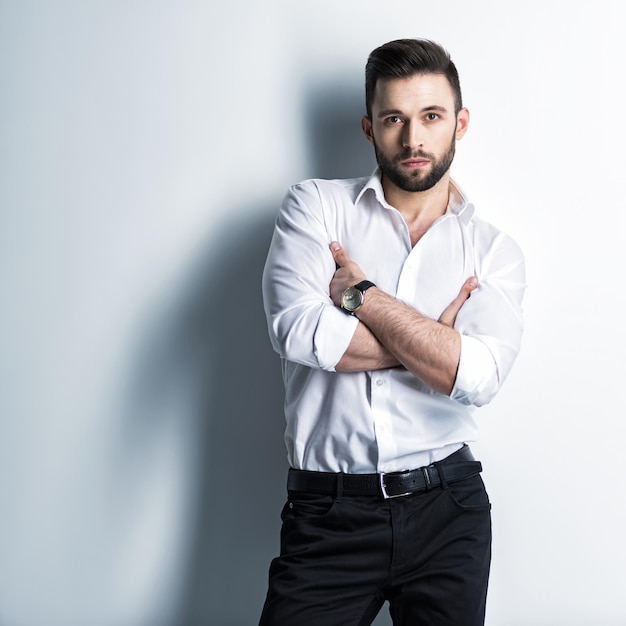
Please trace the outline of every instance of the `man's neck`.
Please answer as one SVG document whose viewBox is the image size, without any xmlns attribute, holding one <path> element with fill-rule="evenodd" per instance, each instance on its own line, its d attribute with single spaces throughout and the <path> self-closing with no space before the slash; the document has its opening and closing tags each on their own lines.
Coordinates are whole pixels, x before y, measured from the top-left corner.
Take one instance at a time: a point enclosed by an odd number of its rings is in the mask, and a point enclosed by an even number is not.
<svg viewBox="0 0 626 626">
<path fill-rule="evenodd" d="M 449 202 L 449 174 L 444 175 L 438 183 L 430 189 L 422 192 L 411 192 L 405 191 L 396 186 L 383 174 L 382 179 L 382 185 L 386 201 L 400 212 L 407 223 L 413 223 L 417 221 L 433 221 L 445 213 Z"/>
</svg>

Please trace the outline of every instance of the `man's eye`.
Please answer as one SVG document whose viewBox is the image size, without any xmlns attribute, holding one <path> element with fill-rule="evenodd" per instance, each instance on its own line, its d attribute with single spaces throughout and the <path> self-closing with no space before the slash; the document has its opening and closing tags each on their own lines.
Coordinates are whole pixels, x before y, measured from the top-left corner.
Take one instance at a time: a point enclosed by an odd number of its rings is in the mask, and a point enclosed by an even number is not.
<svg viewBox="0 0 626 626">
<path fill-rule="evenodd" d="M 426 115 L 426 119 L 429 121 L 434 121 L 438 119 L 439 119 L 439 115 L 436 113 L 429 113 Z"/>
<path fill-rule="evenodd" d="M 402 119 L 397 116 L 391 116 L 385 119 L 385 123 L 389 125 L 395 125 L 401 123 Z"/>
</svg>

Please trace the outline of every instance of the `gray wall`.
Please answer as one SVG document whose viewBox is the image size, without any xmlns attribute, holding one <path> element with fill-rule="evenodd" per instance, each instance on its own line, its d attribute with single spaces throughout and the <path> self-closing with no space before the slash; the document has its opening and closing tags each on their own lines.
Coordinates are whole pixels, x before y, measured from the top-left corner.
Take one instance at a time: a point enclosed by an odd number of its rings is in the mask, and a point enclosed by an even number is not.
<svg viewBox="0 0 626 626">
<path fill-rule="evenodd" d="M 489 626 L 623 625 L 626 614 L 621 564 L 626 556 L 622 499 L 624 418 L 619 396 L 624 370 L 624 202 L 619 186 L 624 168 L 620 77 L 626 51 L 620 29 L 625 16 L 620 1 L 529 3 L 399 1 L 388 5 L 368 0 L 302 2 L 233 0 L 226 10 L 201 2 L 0 2 L 0 334 L 0 625 L 5 626 L 247 626 L 256 622 L 265 592 L 267 565 L 276 551 L 286 468 L 279 363 L 267 340 L 260 295 L 260 276 L 276 209 L 288 184 L 313 176 L 337 177 L 367 174 L 374 166 L 368 143 L 360 136 L 363 64 L 370 50 L 393 37 L 424 36 L 443 42 L 456 60 L 472 120 L 468 134 L 460 144 L 453 174 L 476 203 L 478 213 L 516 237 L 528 260 L 527 331 L 518 363 L 497 400 L 480 411 L 481 439 L 477 445 L 494 508 L 494 556 L 488 619 Z"/>
</svg>

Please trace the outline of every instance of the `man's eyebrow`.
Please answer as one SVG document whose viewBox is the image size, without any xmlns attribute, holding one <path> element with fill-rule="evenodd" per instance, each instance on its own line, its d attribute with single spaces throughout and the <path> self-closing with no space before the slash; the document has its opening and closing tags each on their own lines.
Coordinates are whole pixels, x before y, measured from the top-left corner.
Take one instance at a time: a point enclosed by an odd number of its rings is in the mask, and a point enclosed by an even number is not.
<svg viewBox="0 0 626 626">
<path fill-rule="evenodd" d="M 420 111 L 420 113 L 431 112 L 435 112 L 446 113 L 449 111 L 445 107 L 438 105 L 428 105 L 430 106 L 423 107 Z M 404 115 L 403 111 L 394 109 L 388 109 L 384 110 L 381 110 L 376 117 L 380 118 L 392 115 Z"/>
<path fill-rule="evenodd" d="M 425 107 L 421 109 L 421 113 L 433 111 L 444 113 L 448 113 L 448 109 L 442 106 L 438 105 L 430 105 L 432 106 Z"/>
<path fill-rule="evenodd" d="M 403 115 L 402 111 L 398 110 L 390 109 L 386 109 L 388 110 L 383 110 L 379 112 L 377 117 L 383 117 L 393 115 Z"/>
</svg>

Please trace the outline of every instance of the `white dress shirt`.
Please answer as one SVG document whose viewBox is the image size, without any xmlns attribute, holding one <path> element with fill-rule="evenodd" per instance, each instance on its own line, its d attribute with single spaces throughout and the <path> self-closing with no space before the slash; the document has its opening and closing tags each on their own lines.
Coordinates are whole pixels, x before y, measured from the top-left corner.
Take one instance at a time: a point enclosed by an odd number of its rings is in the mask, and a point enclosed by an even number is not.
<svg viewBox="0 0 626 626">
<path fill-rule="evenodd" d="M 271 343 L 282 359 L 285 390 L 286 442 L 290 467 L 316 471 L 356 473 L 385 472 L 416 468 L 440 460 L 467 442 L 476 440 L 477 429 L 472 409 L 490 401 L 506 378 L 519 350 L 523 327 L 521 306 L 525 285 L 524 257 L 513 239 L 474 215 L 474 208 L 457 185 L 451 181 L 448 208 L 412 248 L 408 228 L 400 212 L 386 202 L 378 169 L 371 178 L 340 180 L 308 180 L 290 188 L 280 209 L 263 276 L 263 293 Z M 461 354 L 455 385 L 449 397 L 433 391 L 402 367 L 357 373 L 335 372 L 335 366 L 349 345 L 359 320 L 333 305 L 328 289 L 336 267 L 328 244 L 337 240 L 376 286 L 435 321 L 457 295 L 464 280 L 475 274 L 480 283 L 458 314 L 455 327 L 461 335 Z"/>
</svg>

